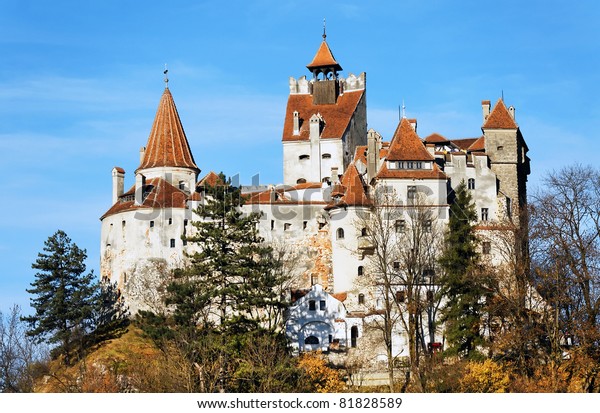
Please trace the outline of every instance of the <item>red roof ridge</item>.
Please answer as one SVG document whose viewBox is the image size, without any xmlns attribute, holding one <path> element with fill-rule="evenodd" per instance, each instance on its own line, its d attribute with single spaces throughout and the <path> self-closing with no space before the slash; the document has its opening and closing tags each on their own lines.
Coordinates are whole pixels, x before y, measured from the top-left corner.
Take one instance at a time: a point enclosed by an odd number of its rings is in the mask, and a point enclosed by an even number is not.
<svg viewBox="0 0 600 413">
<path fill-rule="evenodd" d="M 501 97 L 496 103 L 492 111 L 487 118 L 482 128 L 487 129 L 517 129 L 518 127 L 514 119 L 509 112 L 504 103 Z"/>
<path fill-rule="evenodd" d="M 145 150 L 143 158 L 137 170 L 156 167 L 184 167 L 200 172 L 195 162 L 171 93 L 167 87 L 161 97 Z"/>
</svg>

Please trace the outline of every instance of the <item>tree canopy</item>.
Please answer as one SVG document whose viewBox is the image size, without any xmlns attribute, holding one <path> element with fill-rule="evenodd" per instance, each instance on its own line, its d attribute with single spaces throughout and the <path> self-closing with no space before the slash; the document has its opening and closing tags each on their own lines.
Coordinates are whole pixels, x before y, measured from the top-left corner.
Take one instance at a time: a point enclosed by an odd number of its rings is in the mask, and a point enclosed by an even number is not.
<svg viewBox="0 0 600 413">
<path fill-rule="evenodd" d="M 27 292 L 33 295 L 31 304 L 36 314 L 22 318 L 28 323 L 30 328 L 27 335 L 33 338 L 37 343 L 46 342 L 51 345 L 56 345 L 53 355 L 62 355 L 66 364 L 70 364 L 72 352 L 76 350 L 78 355 L 92 339 L 93 333 L 102 331 L 103 336 L 116 329 L 123 328 L 127 322 L 126 311 L 111 285 L 98 283 L 93 272 L 86 273 L 86 252 L 73 243 L 64 231 L 59 230 L 47 239 L 32 268 L 36 269 L 35 280 Z"/>
</svg>

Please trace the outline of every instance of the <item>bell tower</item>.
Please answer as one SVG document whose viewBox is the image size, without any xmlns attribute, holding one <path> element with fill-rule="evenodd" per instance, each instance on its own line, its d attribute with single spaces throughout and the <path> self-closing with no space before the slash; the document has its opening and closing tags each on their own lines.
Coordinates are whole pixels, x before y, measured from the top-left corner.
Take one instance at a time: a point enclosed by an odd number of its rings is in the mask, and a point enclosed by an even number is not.
<svg viewBox="0 0 600 413">
<path fill-rule="evenodd" d="M 342 70 L 341 66 L 335 59 L 326 41 L 326 34 L 324 29 L 323 40 L 316 54 L 311 62 L 307 67 L 313 74 L 313 104 L 318 105 L 325 104 L 335 104 L 340 93 L 338 77 L 338 71 Z"/>
</svg>

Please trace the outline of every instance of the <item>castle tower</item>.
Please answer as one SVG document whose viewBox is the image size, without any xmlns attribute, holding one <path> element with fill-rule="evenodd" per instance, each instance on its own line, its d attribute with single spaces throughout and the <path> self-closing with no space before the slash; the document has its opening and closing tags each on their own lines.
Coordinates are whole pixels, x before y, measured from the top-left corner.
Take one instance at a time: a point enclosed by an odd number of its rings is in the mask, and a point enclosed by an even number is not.
<svg viewBox="0 0 600 413">
<path fill-rule="evenodd" d="M 146 146 L 140 150 L 140 164 L 135 173 L 135 183 L 128 191 L 124 192 L 125 171 L 118 167 L 112 169 L 113 189 L 112 207 L 101 217 L 101 277 L 117 284 L 133 314 L 141 309 L 157 310 L 162 302 L 157 293 L 170 269 L 182 265 L 184 258 L 185 243 L 182 239 L 189 227 L 187 223 L 193 219 L 192 210 L 199 195 L 195 191 L 199 169 L 196 165 L 170 90 L 166 87 L 161 98 Z"/>
<path fill-rule="evenodd" d="M 491 170 L 495 173 L 498 179 L 499 187 L 497 188 L 499 200 L 503 198 L 505 205 L 505 215 L 518 225 L 522 214 L 526 212 L 527 198 L 526 184 L 530 169 L 529 159 L 527 155 L 528 149 L 520 130 L 515 120 L 515 111 L 513 107 L 506 108 L 503 100 L 499 99 L 491 112 L 490 101 L 482 101 L 483 123 L 482 130 L 484 135 L 485 151 L 489 158 Z"/>
<path fill-rule="evenodd" d="M 336 180 L 338 177 L 330 177 L 332 168 L 342 175 L 354 156 L 355 146 L 366 144 L 366 76 L 364 72 L 357 77 L 351 74 L 345 80 L 337 73 L 343 69 L 335 59 L 324 34 L 322 42 L 313 59 L 307 66 L 314 77 L 309 81 L 304 75 L 298 79 L 290 78 L 290 89 L 283 131 L 284 184 L 289 185 L 306 182 L 320 182 Z"/>
</svg>

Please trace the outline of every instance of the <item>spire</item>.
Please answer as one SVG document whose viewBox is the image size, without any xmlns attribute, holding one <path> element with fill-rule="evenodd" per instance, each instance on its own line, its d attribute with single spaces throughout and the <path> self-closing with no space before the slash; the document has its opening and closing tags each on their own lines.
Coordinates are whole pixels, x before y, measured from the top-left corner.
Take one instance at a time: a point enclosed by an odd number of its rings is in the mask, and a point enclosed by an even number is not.
<svg viewBox="0 0 600 413">
<path fill-rule="evenodd" d="M 325 22 L 324 20 L 323 40 L 319 48 L 312 61 L 306 67 L 316 76 L 321 72 L 327 75 L 330 71 L 337 75 L 337 71 L 341 71 L 343 69 L 335 59 L 326 41 L 326 35 Z"/>
<path fill-rule="evenodd" d="M 189 168 L 199 172 L 199 170 L 194 160 L 170 90 L 166 87 L 160 101 L 141 164 L 138 169 L 142 169 L 158 167 L 178 167 Z M 169 80 L 165 76 L 165 83 Z M 165 75 L 169 71 L 165 70 Z"/>
<path fill-rule="evenodd" d="M 165 64 L 165 68 L 164 72 L 163 72 L 165 76 L 164 80 L 165 84 L 165 88 L 168 88 L 168 81 L 169 83 L 168 74 L 168 70 L 166 62 Z"/>
</svg>

